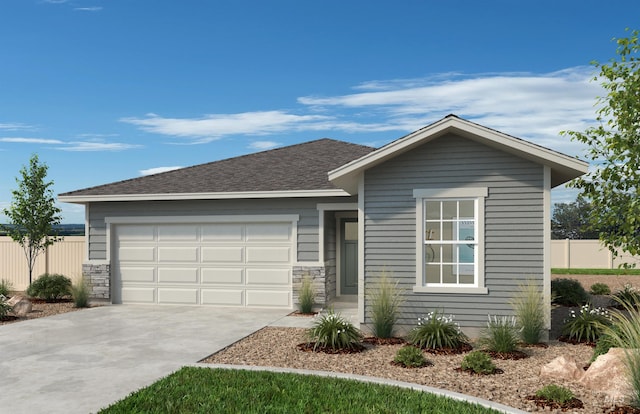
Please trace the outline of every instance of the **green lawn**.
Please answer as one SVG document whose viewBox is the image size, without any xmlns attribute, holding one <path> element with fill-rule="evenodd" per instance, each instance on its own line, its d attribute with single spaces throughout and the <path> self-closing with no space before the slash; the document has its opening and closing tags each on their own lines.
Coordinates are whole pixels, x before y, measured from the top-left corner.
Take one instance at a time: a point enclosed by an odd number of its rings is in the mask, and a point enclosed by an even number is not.
<svg viewBox="0 0 640 414">
<path fill-rule="evenodd" d="M 497 411 L 476 405 L 430 394 L 397 387 L 366 383 L 350 380 L 284 373 L 185 367 L 149 386 L 131 394 L 126 398 L 100 411 L 100 413 L 306 413 L 449 413 L 499 413 Z"/>
<path fill-rule="evenodd" d="M 551 270 L 552 274 L 561 275 L 567 274 L 568 275 L 577 275 L 581 274 L 588 275 L 640 275 L 640 269 L 586 269 L 574 268 L 570 269 L 564 268 L 552 268 Z"/>
</svg>

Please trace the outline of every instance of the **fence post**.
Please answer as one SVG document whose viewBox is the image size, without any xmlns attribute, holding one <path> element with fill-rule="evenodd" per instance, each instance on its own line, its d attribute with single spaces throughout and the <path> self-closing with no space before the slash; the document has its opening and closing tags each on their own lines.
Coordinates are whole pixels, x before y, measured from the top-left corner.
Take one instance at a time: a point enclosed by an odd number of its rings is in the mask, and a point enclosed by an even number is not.
<svg viewBox="0 0 640 414">
<path fill-rule="evenodd" d="M 568 238 L 566 239 L 565 240 L 565 260 L 566 268 L 570 269 L 571 267 L 571 252 L 570 239 Z"/>
</svg>

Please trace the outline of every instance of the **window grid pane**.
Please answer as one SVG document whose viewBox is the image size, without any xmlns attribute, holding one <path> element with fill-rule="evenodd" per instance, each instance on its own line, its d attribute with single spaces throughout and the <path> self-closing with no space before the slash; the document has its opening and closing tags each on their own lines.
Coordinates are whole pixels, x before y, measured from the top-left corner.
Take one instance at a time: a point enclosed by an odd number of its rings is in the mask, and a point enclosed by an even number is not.
<svg viewBox="0 0 640 414">
<path fill-rule="evenodd" d="M 475 211 L 475 200 L 469 199 L 459 200 L 425 200 L 423 204 L 425 221 L 425 280 L 426 284 L 466 285 L 475 283 L 475 261 L 477 241 L 475 237 L 476 224 Z"/>
</svg>

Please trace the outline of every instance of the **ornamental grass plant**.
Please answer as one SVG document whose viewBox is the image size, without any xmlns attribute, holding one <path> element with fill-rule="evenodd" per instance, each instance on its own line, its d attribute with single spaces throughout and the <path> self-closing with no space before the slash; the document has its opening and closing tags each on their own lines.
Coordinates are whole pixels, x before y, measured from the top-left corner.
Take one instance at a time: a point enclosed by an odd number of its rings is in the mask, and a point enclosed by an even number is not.
<svg viewBox="0 0 640 414">
<path fill-rule="evenodd" d="M 545 328 L 545 312 L 547 308 L 542 290 L 532 281 L 528 281 L 527 283 L 520 285 L 519 290 L 515 297 L 510 301 L 515 314 L 520 337 L 523 342 L 527 344 L 536 344 L 541 342 L 543 332 Z"/>
<path fill-rule="evenodd" d="M 578 342 L 590 342 L 595 343 L 602 334 L 605 327 L 611 325 L 610 313 L 606 309 L 599 307 L 593 307 L 589 303 L 582 306 L 578 312 L 571 310 L 569 318 L 565 322 L 562 328 L 562 334 L 566 336 L 569 340 L 574 340 Z"/>
<path fill-rule="evenodd" d="M 408 345 L 398 349 L 394 358 L 394 362 L 408 368 L 416 368 L 424 366 L 428 363 L 421 349 L 416 347 L 412 345 Z"/>
<path fill-rule="evenodd" d="M 398 283 L 390 281 L 392 279 L 386 271 L 383 271 L 381 275 L 380 280 L 376 286 L 370 290 L 368 294 L 372 309 L 372 332 L 375 337 L 382 338 L 392 338 L 394 327 L 399 317 L 399 308 L 403 302 L 402 292 L 398 287 Z"/>
<path fill-rule="evenodd" d="M 548 384 L 536 392 L 536 397 L 544 398 L 548 401 L 552 401 L 559 404 L 563 404 L 573 399 L 575 396 L 572 391 L 565 387 L 554 384 Z"/>
<path fill-rule="evenodd" d="M 12 290 L 13 286 L 11 282 L 4 279 L 0 280 L 0 295 L 7 297 L 8 297 L 11 290 Z"/>
<path fill-rule="evenodd" d="M 312 326 L 308 332 L 309 343 L 314 342 L 313 349 L 314 351 L 325 348 L 335 351 L 342 350 L 355 350 L 359 348 L 362 337 L 360 332 L 351 322 L 347 321 L 344 317 L 330 309 L 327 313 L 317 317 Z"/>
<path fill-rule="evenodd" d="M 516 350 L 519 339 L 515 317 L 501 317 L 495 316 L 492 318 L 489 314 L 489 320 L 485 329 L 484 328 L 479 339 L 479 344 L 487 350 L 490 351 L 500 353 L 509 353 Z"/>
<path fill-rule="evenodd" d="M 71 286 L 70 292 L 76 308 L 84 308 L 89 307 L 90 286 L 88 284 L 83 277 Z"/>
<path fill-rule="evenodd" d="M 447 316 L 438 311 L 428 313 L 425 318 L 418 318 L 418 324 L 408 333 L 408 342 L 423 349 L 428 349 L 457 348 L 469 342 L 469 338 L 461 331 L 459 325 L 453 321 L 453 315 Z"/>
<path fill-rule="evenodd" d="M 315 303 L 315 289 L 312 278 L 307 272 L 302 278 L 299 296 L 299 312 L 305 314 L 309 314 L 313 312 L 313 306 Z"/>
<path fill-rule="evenodd" d="M 470 370 L 478 374 L 485 374 L 485 375 L 494 373 L 496 369 L 495 365 L 492 361 L 490 356 L 484 352 L 480 351 L 472 351 L 464 357 L 461 364 L 460 368 L 465 371 Z"/>
<path fill-rule="evenodd" d="M 625 356 L 624 361 L 629 381 L 632 387 L 631 404 L 635 407 L 640 409 L 640 298 L 636 296 L 631 302 L 618 298 L 614 298 L 622 309 L 615 309 L 611 313 L 612 324 L 603 327 L 603 334 L 610 338 L 613 345 L 625 349 Z"/>
</svg>

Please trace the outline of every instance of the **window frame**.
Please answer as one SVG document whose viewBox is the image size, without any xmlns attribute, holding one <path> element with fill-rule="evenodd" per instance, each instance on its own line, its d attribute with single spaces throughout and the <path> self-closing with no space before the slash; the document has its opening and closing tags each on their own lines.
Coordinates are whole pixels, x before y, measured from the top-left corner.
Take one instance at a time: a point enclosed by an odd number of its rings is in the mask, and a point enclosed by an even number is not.
<svg viewBox="0 0 640 414">
<path fill-rule="evenodd" d="M 464 187 L 460 188 L 447 188 L 415 189 L 412 194 L 416 200 L 416 283 L 412 291 L 418 293 L 454 293 L 487 294 L 489 290 L 485 287 L 484 268 L 484 206 L 488 191 L 488 187 Z M 474 259 L 474 285 L 454 284 L 426 284 L 426 276 L 425 251 L 428 245 L 425 241 L 426 222 L 425 211 L 425 201 L 460 201 L 462 200 L 474 200 L 474 208 L 476 252 Z"/>
</svg>

